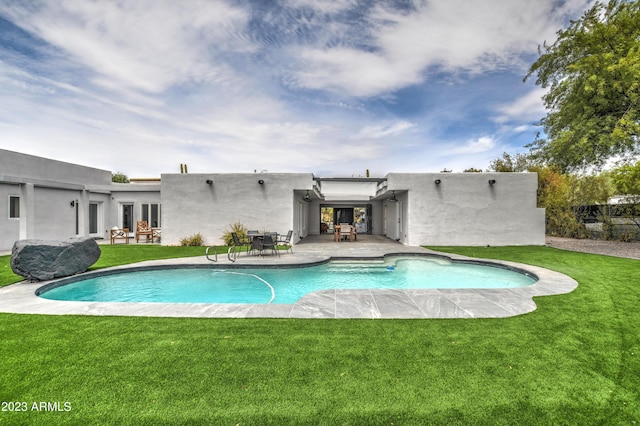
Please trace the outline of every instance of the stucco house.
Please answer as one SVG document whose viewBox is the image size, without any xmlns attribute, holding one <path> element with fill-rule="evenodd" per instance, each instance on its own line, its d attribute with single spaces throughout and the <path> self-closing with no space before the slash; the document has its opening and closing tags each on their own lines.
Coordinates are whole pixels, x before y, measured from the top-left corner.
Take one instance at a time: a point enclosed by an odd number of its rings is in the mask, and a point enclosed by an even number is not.
<svg viewBox="0 0 640 426">
<path fill-rule="evenodd" d="M 218 173 L 161 174 L 160 179 L 143 179 L 121 184 L 111 182 L 111 172 L 0 149 L 0 210 L 5 212 L 0 218 L 0 250 L 9 250 L 17 239 L 61 239 L 78 236 L 108 238 L 110 229 L 116 227 L 133 229 L 137 220 L 147 220 L 151 225 L 162 228 L 162 245 L 176 245 L 183 238 L 200 232 L 207 245 L 221 244 L 221 237 L 231 224 L 239 222 L 250 229 L 275 231 L 281 233 L 293 230 L 293 244 L 308 236 L 328 232 L 335 223 L 346 222 L 356 225 L 359 234 L 384 235 L 405 245 L 541 245 L 545 243 L 545 211 L 536 207 L 537 175 L 532 173 L 390 173 L 381 178 L 321 178 L 309 173 Z"/>
</svg>

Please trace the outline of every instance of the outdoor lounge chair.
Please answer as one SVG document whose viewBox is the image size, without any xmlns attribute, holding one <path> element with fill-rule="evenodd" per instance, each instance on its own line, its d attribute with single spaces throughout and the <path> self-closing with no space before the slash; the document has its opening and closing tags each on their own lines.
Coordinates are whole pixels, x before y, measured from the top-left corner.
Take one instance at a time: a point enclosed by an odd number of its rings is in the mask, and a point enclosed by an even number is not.
<svg viewBox="0 0 640 426">
<path fill-rule="evenodd" d="M 293 232 L 292 230 L 289 230 L 286 236 L 287 237 L 280 237 L 277 242 L 277 245 L 286 247 L 286 250 L 291 252 L 293 255 L 291 240 Z"/>
<path fill-rule="evenodd" d="M 136 243 L 140 242 L 139 241 L 139 238 L 142 236 L 146 237 L 146 241 L 149 242 L 150 238 L 153 243 L 153 231 L 151 227 L 150 228 L 147 221 L 137 221 L 136 224 L 136 231 L 135 235 Z"/>
</svg>

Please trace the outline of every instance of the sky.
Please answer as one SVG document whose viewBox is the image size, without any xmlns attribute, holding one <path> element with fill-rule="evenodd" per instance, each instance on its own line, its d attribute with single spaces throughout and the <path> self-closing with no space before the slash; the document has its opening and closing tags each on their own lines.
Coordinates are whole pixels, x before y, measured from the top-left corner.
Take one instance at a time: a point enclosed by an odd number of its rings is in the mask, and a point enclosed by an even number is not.
<svg viewBox="0 0 640 426">
<path fill-rule="evenodd" d="M 180 164 L 186 164 L 190 173 L 312 172 L 316 177 L 339 177 L 382 176 L 390 172 L 460 172 L 468 168 L 485 169 L 504 152 L 525 152 L 540 129 L 536 124 L 545 114 L 541 88 L 535 85 L 535 76 L 522 82 L 542 43 L 554 41 L 557 32 L 588 9 L 590 0 L 390 0 L 386 1 L 340 0 L 94 0 L 22 1 L 0 0 L 0 148 L 127 174 L 131 177 L 159 177 L 163 173 L 180 173 Z"/>
</svg>

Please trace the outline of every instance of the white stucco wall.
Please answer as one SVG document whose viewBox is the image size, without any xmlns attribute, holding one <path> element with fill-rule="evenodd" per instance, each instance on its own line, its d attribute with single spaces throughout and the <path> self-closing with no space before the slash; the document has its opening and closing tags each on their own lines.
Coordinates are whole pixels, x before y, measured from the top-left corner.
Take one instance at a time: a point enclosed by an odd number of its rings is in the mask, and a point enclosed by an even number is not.
<svg viewBox="0 0 640 426">
<path fill-rule="evenodd" d="M 51 188 L 36 187 L 34 191 L 34 201 L 33 205 L 34 213 L 34 234 L 39 239 L 64 239 L 76 236 L 76 208 L 71 206 L 70 203 L 80 198 L 80 191 Z"/>
<path fill-rule="evenodd" d="M 5 250 L 10 248 L 19 237 L 20 229 L 20 219 L 9 218 L 9 196 L 20 196 L 21 190 L 19 185 L 11 184 L 2 184 L 0 181 L 0 250 Z"/>
<path fill-rule="evenodd" d="M 275 231 L 283 234 L 294 229 L 294 242 L 307 235 L 319 233 L 321 205 L 372 205 L 373 232 L 410 245 L 541 245 L 545 243 L 545 211 L 536 207 L 537 174 L 525 173 L 434 173 L 428 174 L 390 173 L 379 197 L 369 201 L 367 194 L 352 194 L 353 199 L 318 200 L 314 192 L 315 179 L 311 173 L 205 174 L 163 174 L 161 182 L 149 184 L 111 184 L 111 172 L 4 150 L 0 151 L 0 250 L 10 250 L 15 240 L 22 238 L 61 239 L 76 236 L 75 209 L 69 204 L 73 199 L 79 207 L 78 235 L 89 235 L 89 203 L 99 203 L 99 230 L 93 236 L 108 238 L 108 229 L 122 225 L 122 204 L 133 204 L 133 221 L 141 220 L 141 205 L 146 204 L 161 204 L 162 244 L 179 244 L 180 239 L 200 232 L 208 245 L 221 244 L 221 236 L 232 224 L 240 222 L 249 229 Z M 8 219 L 9 194 L 20 196 L 20 219 Z M 303 198 L 307 191 L 311 191 L 313 202 L 305 202 Z M 395 191 L 396 203 L 389 201 L 391 191 Z M 372 192 L 375 184 L 367 183 L 367 190 Z M 489 179 L 496 179 L 495 186 L 488 183 Z M 438 186 L 433 182 L 437 179 L 442 180 Z"/>
<path fill-rule="evenodd" d="M 135 226 L 135 222 L 142 219 L 142 204 L 161 204 L 161 188 L 160 184 L 150 185 L 122 184 L 114 184 L 111 190 L 109 203 L 105 206 L 107 210 L 105 227 L 107 231 L 115 226 L 122 227 L 122 204 L 129 204 L 133 205 L 133 226 Z M 160 206 L 160 215 L 162 220 L 162 205 Z M 160 226 L 164 225 L 161 220 Z M 129 231 L 133 232 L 134 228 Z"/>
<path fill-rule="evenodd" d="M 308 233 L 308 215 L 309 203 L 302 202 L 302 197 L 307 190 L 312 190 L 314 183 L 312 174 L 276 173 L 259 173 L 255 174 L 163 174 L 161 178 L 162 182 L 162 210 L 163 230 L 162 243 L 169 245 L 179 244 L 180 239 L 198 233 L 202 235 L 207 245 L 221 244 L 221 235 L 235 223 L 241 223 L 250 230 L 273 231 L 284 234 L 290 229 L 294 229 L 294 242 Z M 206 180 L 212 180 L 212 185 L 207 184 Z M 264 184 L 259 184 L 258 180 L 263 180 Z"/>
<path fill-rule="evenodd" d="M 536 207 L 537 173 L 464 173 L 406 174 L 392 173 L 387 176 L 388 190 L 396 190 L 397 198 L 403 201 L 406 217 L 403 221 L 405 231 L 399 240 L 405 244 L 414 245 L 543 245 L 545 241 L 545 210 Z M 392 209 L 388 211 L 388 221 L 397 220 Z M 488 183 L 489 179 L 495 179 L 495 186 Z M 437 178 L 442 182 L 438 185 L 434 183 Z"/>
<path fill-rule="evenodd" d="M 10 250 L 16 240 L 28 238 L 47 239 L 63 239 L 79 236 L 88 236 L 108 238 L 108 231 L 112 226 L 119 225 L 119 200 L 125 199 L 133 204 L 135 220 L 139 220 L 142 203 L 160 203 L 160 184 L 112 184 L 111 179 L 111 172 L 104 170 L 4 150 L 0 150 L 0 208 L 2 212 L 0 219 L 0 251 Z M 8 218 L 8 195 L 20 196 L 20 219 Z M 89 219 L 89 203 L 98 203 L 98 213 L 97 232 L 90 234 Z M 76 234 L 76 208 L 78 215 L 78 229 Z"/>
</svg>

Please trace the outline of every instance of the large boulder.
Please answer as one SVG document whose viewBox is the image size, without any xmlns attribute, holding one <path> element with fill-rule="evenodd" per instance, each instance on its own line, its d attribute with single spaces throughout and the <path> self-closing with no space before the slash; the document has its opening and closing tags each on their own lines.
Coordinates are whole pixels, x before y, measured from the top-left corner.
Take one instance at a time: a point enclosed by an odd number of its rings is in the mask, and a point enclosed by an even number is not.
<svg viewBox="0 0 640 426">
<path fill-rule="evenodd" d="M 22 276 L 31 281 L 37 281 L 48 280 L 77 274 L 85 271 L 99 259 L 101 251 L 95 240 L 91 238 L 72 238 L 67 240 L 55 240 L 51 241 L 41 240 L 19 240 L 13 246 L 11 258 L 11 267 L 14 273 Z"/>
</svg>

